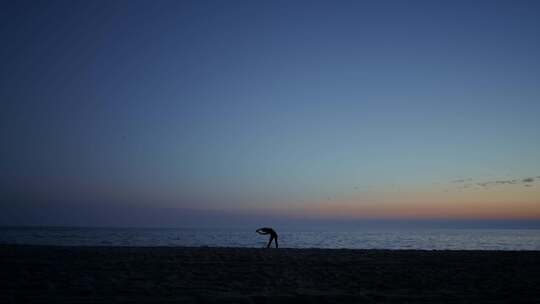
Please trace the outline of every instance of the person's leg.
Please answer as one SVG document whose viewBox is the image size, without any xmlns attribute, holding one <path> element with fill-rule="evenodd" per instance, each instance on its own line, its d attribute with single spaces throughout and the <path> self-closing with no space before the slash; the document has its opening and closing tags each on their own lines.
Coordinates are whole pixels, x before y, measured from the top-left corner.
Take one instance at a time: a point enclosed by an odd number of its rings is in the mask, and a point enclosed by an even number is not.
<svg viewBox="0 0 540 304">
<path fill-rule="evenodd" d="M 278 247 L 278 238 L 276 235 L 274 239 L 275 241 L 275 245 L 277 249 Z"/>
<path fill-rule="evenodd" d="M 273 237 L 271 236 L 267 245 L 267 248 L 269 248 L 273 239 Z"/>
</svg>

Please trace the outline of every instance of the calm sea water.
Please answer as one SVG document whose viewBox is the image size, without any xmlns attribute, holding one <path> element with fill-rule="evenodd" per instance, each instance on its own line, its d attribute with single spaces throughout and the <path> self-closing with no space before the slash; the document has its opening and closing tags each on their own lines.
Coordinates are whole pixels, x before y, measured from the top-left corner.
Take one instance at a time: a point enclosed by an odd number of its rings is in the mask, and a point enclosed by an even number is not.
<svg viewBox="0 0 540 304">
<path fill-rule="evenodd" d="M 290 231 L 284 230 L 278 231 L 280 247 L 297 248 L 342 248 L 365 249 L 431 249 L 474 250 L 540 250 L 540 230 L 496 229 L 445 229 L 397 230 L 374 229 L 370 230 L 346 231 Z M 268 237 L 256 234 L 253 230 L 237 229 L 161 229 L 121 228 L 4 228 L 0 228 L 0 243 L 7 244 L 17 244 L 87 246 L 214 246 L 237 247 L 265 247 Z"/>
</svg>

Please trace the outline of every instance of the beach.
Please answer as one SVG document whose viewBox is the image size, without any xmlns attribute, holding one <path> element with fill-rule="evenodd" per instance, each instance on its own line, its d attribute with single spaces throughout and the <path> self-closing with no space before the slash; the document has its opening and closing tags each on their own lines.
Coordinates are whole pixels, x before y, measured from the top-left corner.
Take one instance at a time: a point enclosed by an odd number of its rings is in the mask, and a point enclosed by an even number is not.
<svg viewBox="0 0 540 304">
<path fill-rule="evenodd" d="M 540 251 L 433 251 L 411 250 L 284 249 L 187 247 L 80 247 L 0 245 L 0 303 L 298 303 L 471 303 L 540 303 Z"/>
</svg>

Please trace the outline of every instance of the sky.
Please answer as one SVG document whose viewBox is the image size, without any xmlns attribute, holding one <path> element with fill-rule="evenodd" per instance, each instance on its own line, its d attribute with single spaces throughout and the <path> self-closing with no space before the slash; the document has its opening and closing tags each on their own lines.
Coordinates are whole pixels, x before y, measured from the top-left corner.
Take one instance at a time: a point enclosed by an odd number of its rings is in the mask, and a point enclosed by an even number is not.
<svg viewBox="0 0 540 304">
<path fill-rule="evenodd" d="M 540 221 L 540 2 L 530 1 L 2 1 L 0 13 L 0 225 L 175 225 L 227 219 L 232 223 L 242 218 L 332 220 L 485 220 Z"/>
</svg>

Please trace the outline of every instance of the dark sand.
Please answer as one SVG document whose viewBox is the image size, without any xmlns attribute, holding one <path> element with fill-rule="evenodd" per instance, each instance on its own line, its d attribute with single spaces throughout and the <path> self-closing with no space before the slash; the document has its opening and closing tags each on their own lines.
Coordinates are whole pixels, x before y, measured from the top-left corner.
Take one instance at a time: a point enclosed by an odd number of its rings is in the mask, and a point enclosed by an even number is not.
<svg viewBox="0 0 540 304">
<path fill-rule="evenodd" d="M 0 303 L 256 303 L 498 303 L 540 303 L 540 252 L 460 251 L 418 251 L 281 249 L 195 248 L 55 247 L 0 245 Z"/>
</svg>

